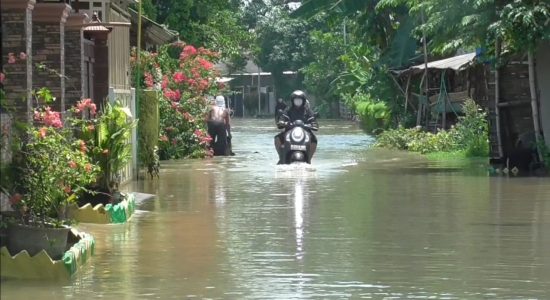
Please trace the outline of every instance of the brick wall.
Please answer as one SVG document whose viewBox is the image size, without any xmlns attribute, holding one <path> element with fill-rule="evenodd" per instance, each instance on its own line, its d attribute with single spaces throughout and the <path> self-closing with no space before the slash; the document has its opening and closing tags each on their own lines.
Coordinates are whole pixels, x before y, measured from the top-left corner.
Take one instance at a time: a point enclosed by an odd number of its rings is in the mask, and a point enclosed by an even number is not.
<svg viewBox="0 0 550 300">
<path fill-rule="evenodd" d="M 82 55 L 83 51 L 82 46 L 82 33 L 80 28 L 71 28 L 67 27 L 65 33 L 65 66 L 66 82 L 65 84 L 66 88 L 65 97 L 66 107 L 69 108 L 75 104 L 82 96 L 83 87 L 82 76 Z"/>
<path fill-rule="evenodd" d="M 33 50 L 33 58 L 35 62 L 39 62 L 45 65 L 47 69 L 43 70 L 35 69 L 33 73 L 33 88 L 38 89 L 44 87 L 48 88 L 57 99 L 53 107 L 57 110 L 61 110 L 61 104 L 63 100 L 62 85 L 64 71 L 62 67 L 61 59 L 64 36 L 64 26 L 58 22 L 56 23 L 34 23 L 33 30 L 33 38 L 32 42 Z"/>
<path fill-rule="evenodd" d="M 19 120 L 23 120 L 27 119 L 30 102 L 30 94 L 32 82 L 32 53 L 30 53 L 31 45 L 32 35 L 27 36 L 27 28 L 29 32 L 32 27 L 32 10 L 28 8 L 24 10 L 2 10 L 2 45 L 2 64 L 7 77 L 4 83 L 4 89 L 6 93 L 7 101 L 6 105 L 9 110 L 14 112 L 14 116 Z M 8 53 L 14 53 L 18 59 L 15 64 L 8 64 Z M 22 51 L 28 54 L 27 60 L 20 60 L 19 55 Z"/>
</svg>

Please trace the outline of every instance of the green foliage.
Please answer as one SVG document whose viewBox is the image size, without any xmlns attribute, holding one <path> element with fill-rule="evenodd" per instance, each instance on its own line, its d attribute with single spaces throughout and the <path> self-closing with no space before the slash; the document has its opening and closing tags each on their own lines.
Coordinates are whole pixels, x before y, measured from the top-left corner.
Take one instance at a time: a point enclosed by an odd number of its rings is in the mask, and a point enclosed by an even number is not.
<svg viewBox="0 0 550 300">
<path fill-rule="evenodd" d="M 54 218 L 62 218 L 59 213 L 63 206 L 76 198 L 72 195 L 80 192 L 86 186 L 95 181 L 99 168 L 93 165 L 87 155 L 80 148 L 80 143 L 72 138 L 71 132 L 65 129 L 58 129 L 51 127 L 30 127 L 28 133 L 28 138 L 25 142 L 22 151 L 24 159 L 20 169 L 20 177 L 22 189 L 25 195 L 19 204 L 27 214 L 25 220 L 42 225 Z"/>
<path fill-rule="evenodd" d="M 148 90 L 150 91 L 144 91 L 140 96 L 139 106 L 140 115 L 138 135 L 139 145 L 139 155 L 141 164 L 147 167 L 148 173 L 151 177 L 158 174 L 159 157 L 157 152 L 158 148 L 159 130 L 159 99 L 162 97 L 158 91 Z"/>
<path fill-rule="evenodd" d="M 455 129 L 458 133 L 460 141 L 463 143 L 466 156 L 473 157 L 473 156 L 484 157 L 489 154 L 488 133 L 488 124 L 486 119 L 487 117 L 486 113 L 472 100 L 468 99 L 463 106 L 464 116 L 459 116 L 459 121 Z"/>
<path fill-rule="evenodd" d="M 140 71 L 136 67 L 134 55 L 133 73 L 139 72 L 139 84 L 150 89 L 162 90 L 162 97 L 158 105 L 160 120 L 159 147 L 158 154 L 161 159 L 176 159 L 190 157 L 203 157 L 211 154 L 209 147 L 210 138 L 206 132 L 206 124 L 204 117 L 209 107 L 207 97 L 219 94 L 226 87 L 217 83 L 216 79 L 219 75 L 212 62 L 218 59 L 219 55 L 212 51 L 202 48 L 198 48 L 182 43 L 175 43 L 161 48 L 159 53 L 150 53 L 144 52 L 141 57 Z"/>
<path fill-rule="evenodd" d="M 160 23 L 167 24 L 170 28 L 179 32 L 181 38 L 187 43 L 208 48 L 213 49 L 221 53 L 223 58 L 229 61 L 231 65 L 238 66 L 242 65 L 244 58 L 249 50 L 253 36 L 243 24 L 239 1 L 233 0 L 152 0 L 157 14 L 156 21 Z"/>
<path fill-rule="evenodd" d="M 343 95 L 347 103 L 352 103 L 354 108 L 360 119 L 362 127 L 368 132 L 371 133 L 376 130 L 386 129 L 390 122 L 391 112 L 385 102 L 373 100 L 368 94 L 358 93 L 352 96 L 350 95 Z"/>
<path fill-rule="evenodd" d="M 464 108 L 465 115 L 460 117 L 457 125 L 449 130 L 443 131 L 439 131 L 435 134 L 423 131 L 419 128 L 415 128 L 407 129 L 400 126 L 398 128 L 385 131 L 377 137 L 376 146 L 386 148 L 412 151 L 419 152 L 423 154 L 437 152 L 463 152 L 466 157 L 487 157 L 489 152 L 488 135 L 488 125 L 486 119 L 486 113 L 481 110 L 472 99 L 466 101 Z"/>
<path fill-rule="evenodd" d="M 503 39 L 505 43 L 515 51 L 524 51 L 527 49 L 534 49 L 538 42 L 543 39 L 550 40 L 550 27 L 549 23 L 550 17 L 550 4 L 545 1 L 527 1 L 515 0 L 505 5 L 500 13 L 498 21 L 491 25 L 490 30 Z"/>
<path fill-rule="evenodd" d="M 304 75 L 304 86 L 315 95 L 317 99 L 321 101 L 321 105 L 326 104 L 339 99 L 339 94 L 331 87 L 331 83 L 335 80 L 340 73 L 344 71 L 345 65 L 339 58 L 345 54 L 345 49 L 343 37 L 341 34 L 333 32 L 324 32 L 317 30 L 310 33 L 310 43 L 309 47 L 311 56 L 316 58 L 313 61 L 300 70 Z"/>
<path fill-rule="evenodd" d="M 137 120 L 131 120 L 131 114 L 128 108 L 124 107 L 118 102 L 113 105 L 107 102 L 97 117 L 93 118 L 95 113 L 88 117 L 85 116 L 86 112 L 73 108 L 73 112 L 77 116 L 83 114 L 82 118 L 77 117 L 72 119 L 71 122 L 75 128 L 81 141 L 83 150 L 85 149 L 92 162 L 98 166 L 101 170 L 96 182 L 98 190 L 108 192 L 112 194 L 117 191 L 121 180 L 118 173 L 125 167 L 131 158 L 131 151 L 130 138 L 132 128 L 136 126 Z"/>
<path fill-rule="evenodd" d="M 204 46 L 209 49 L 214 49 L 220 53 L 222 59 L 227 62 L 229 69 L 234 70 L 243 68 L 246 64 L 246 50 L 251 48 L 254 41 L 253 36 L 240 22 L 238 15 L 231 11 L 227 10 L 216 11 L 209 24 L 203 24 L 199 27 L 205 34 Z"/>
</svg>

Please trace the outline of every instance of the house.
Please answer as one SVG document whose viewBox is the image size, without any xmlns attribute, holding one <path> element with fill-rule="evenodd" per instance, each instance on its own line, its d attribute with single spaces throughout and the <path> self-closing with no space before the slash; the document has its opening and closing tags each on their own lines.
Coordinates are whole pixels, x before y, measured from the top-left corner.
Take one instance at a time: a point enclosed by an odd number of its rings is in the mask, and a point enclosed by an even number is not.
<svg viewBox="0 0 550 300">
<path fill-rule="evenodd" d="M 482 63 L 477 52 L 470 52 L 439 60 L 427 62 L 428 74 L 428 98 L 424 97 L 425 92 L 424 79 L 425 81 L 424 71 L 426 67 L 424 63 L 412 66 L 406 69 L 392 71 L 396 81 L 405 98 L 404 106 L 417 112 L 417 125 L 425 124 L 430 131 L 439 128 L 448 128 L 457 121 L 457 116 L 462 113 L 462 105 L 466 99 L 471 98 L 480 106 L 486 107 L 488 100 L 488 92 L 486 87 L 488 66 Z"/>
<path fill-rule="evenodd" d="M 449 117 L 453 123 L 457 119 L 452 116 L 460 112 L 460 107 L 466 98 L 472 98 L 475 102 L 488 111 L 490 154 L 491 162 L 506 164 L 511 168 L 515 166 L 521 169 L 528 169 L 531 163 L 537 161 L 534 142 L 535 142 L 533 109 L 531 100 L 528 65 L 525 54 L 508 57 L 508 61 L 495 72 L 494 66 L 483 62 L 484 57 L 472 52 L 428 63 L 429 91 L 428 101 L 423 95 L 423 87 L 418 87 L 419 92 L 415 93 L 416 85 L 411 85 L 411 82 L 422 82 L 425 65 L 421 64 L 403 70 L 393 71 L 400 89 L 405 95 L 405 105 L 418 113 L 417 124 L 427 124 L 428 128 L 449 128 Z M 550 130 L 550 72 L 550 42 L 540 43 L 535 60 L 538 119 L 542 138 L 546 132 L 545 145 L 550 148 L 550 139 L 547 134 Z M 427 118 L 422 113 L 426 106 L 430 109 Z"/>
<path fill-rule="evenodd" d="M 490 139 L 491 143 L 491 156 L 494 162 L 510 167 L 517 167 L 524 170 L 533 168 L 535 163 L 541 158 L 536 153 L 535 121 L 540 128 L 539 135 L 546 147 L 550 147 L 550 60 L 548 54 L 550 50 L 550 42 L 546 41 L 540 44 L 535 54 L 535 88 L 537 96 L 536 106 L 538 119 L 533 114 L 535 108 L 532 104 L 529 80 L 529 69 L 526 54 L 517 54 L 505 58 L 506 63 L 498 69 L 498 74 L 491 85 L 491 92 L 489 104 L 491 123 L 495 125 L 491 129 Z"/>
<path fill-rule="evenodd" d="M 248 60 L 243 68 L 239 70 L 231 71 L 226 63 L 219 63 L 215 66 L 225 78 L 225 82 L 228 82 L 231 90 L 230 102 L 230 106 L 234 111 L 236 116 L 242 117 L 246 115 L 273 115 L 276 102 L 276 97 L 284 97 L 281 92 L 276 90 L 274 79 L 271 72 L 267 72 L 263 70 L 251 60 Z M 287 85 L 291 85 L 296 82 L 298 74 L 294 71 L 283 71 L 284 79 Z"/>
<path fill-rule="evenodd" d="M 2 118 L 2 128 L 9 132 L 15 120 L 31 122 L 33 110 L 33 90 L 44 87 L 49 88 L 55 98 L 54 109 L 63 112 L 84 98 L 92 98 L 100 106 L 106 101 L 119 100 L 132 109 L 132 90 L 130 84 L 130 43 L 131 21 L 136 19 L 129 11 L 130 0 L 1 0 L 1 62 L 0 69 L 6 73 L 6 77 L 1 84 L 6 97 L 1 106 Z M 147 27 L 145 43 L 153 45 L 174 38 L 176 34 L 155 23 Z M 131 178 L 130 169 L 128 169 L 124 178 Z M 1 157 L 8 159 L 8 154 Z M 17 58 L 14 64 L 13 57 Z"/>
</svg>

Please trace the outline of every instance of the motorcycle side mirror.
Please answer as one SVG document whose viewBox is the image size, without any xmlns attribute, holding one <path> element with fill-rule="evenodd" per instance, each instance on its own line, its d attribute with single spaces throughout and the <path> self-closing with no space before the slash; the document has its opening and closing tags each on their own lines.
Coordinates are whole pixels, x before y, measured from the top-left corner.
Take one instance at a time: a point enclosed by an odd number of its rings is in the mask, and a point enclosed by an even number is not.
<svg viewBox="0 0 550 300">
<path fill-rule="evenodd" d="M 314 117 L 317 118 L 321 117 L 320 116 L 320 113 L 316 111 L 314 113 Z"/>
</svg>

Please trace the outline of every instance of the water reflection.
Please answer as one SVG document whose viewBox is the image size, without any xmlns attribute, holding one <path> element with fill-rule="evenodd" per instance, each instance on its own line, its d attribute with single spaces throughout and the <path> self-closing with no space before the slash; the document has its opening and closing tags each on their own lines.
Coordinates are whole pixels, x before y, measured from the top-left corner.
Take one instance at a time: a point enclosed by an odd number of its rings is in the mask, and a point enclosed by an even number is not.
<svg viewBox="0 0 550 300">
<path fill-rule="evenodd" d="M 109 299 L 359 299 L 423 298 L 452 299 L 549 299 L 550 273 L 550 182 L 547 178 L 520 178 L 486 177 L 483 161 L 465 165 L 433 163 L 413 154 L 391 151 L 367 150 L 372 139 L 349 123 L 337 122 L 322 123 L 318 150 L 313 165 L 275 166 L 276 155 L 272 148 L 272 120 L 245 120 L 234 124 L 235 156 L 202 160 L 163 162 L 160 180 L 138 182 L 131 189 L 159 195 L 157 199 L 141 204 L 138 212 L 129 224 L 108 226 L 80 225 L 97 238 L 96 253 L 89 267 L 68 283 L 49 283 L 14 281 L 2 282 L 1 299 L 94 299 L 98 297 Z"/>
</svg>

